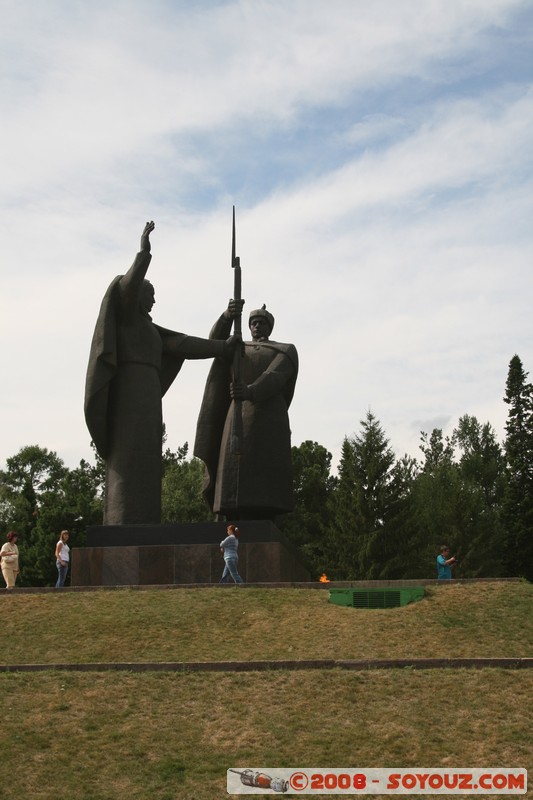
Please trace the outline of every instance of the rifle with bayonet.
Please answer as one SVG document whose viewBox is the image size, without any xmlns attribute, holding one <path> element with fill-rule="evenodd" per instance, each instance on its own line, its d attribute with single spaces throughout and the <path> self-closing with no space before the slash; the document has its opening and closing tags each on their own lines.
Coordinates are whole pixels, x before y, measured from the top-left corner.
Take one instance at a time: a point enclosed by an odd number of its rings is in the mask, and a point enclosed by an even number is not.
<svg viewBox="0 0 533 800">
<path fill-rule="evenodd" d="M 231 265 L 234 272 L 234 286 L 233 297 L 235 304 L 235 314 L 233 322 L 233 334 L 238 337 L 242 338 L 242 308 L 241 285 L 241 274 L 240 259 L 236 254 L 235 206 L 233 207 L 232 246 Z M 233 399 L 234 404 L 231 435 L 230 446 L 230 452 L 234 455 L 240 455 L 243 430 L 242 429 L 242 400 L 238 399 Z M 241 368 L 242 348 L 238 347 L 235 351 L 233 359 L 233 372 L 232 379 L 234 383 L 240 383 L 241 379 Z"/>
</svg>

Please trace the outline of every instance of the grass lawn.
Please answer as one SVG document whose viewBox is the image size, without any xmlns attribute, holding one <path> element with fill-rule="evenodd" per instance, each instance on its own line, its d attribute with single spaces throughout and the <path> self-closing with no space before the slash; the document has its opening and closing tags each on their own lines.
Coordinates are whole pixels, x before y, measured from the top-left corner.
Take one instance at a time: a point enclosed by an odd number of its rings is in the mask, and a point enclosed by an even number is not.
<svg viewBox="0 0 533 800">
<path fill-rule="evenodd" d="M 138 591 L 128 589 L 102 592 L 2 595 L 4 607 L 2 635 L 10 645 L 2 649 L 1 664 L 49 663 L 248 660 L 467 657 L 523 657 L 532 656 L 533 628 L 533 585 L 526 583 L 494 583 L 427 587 L 425 599 L 402 608 L 382 610 L 361 610 L 329 604 L 327 590 L 228 588 Z"/>
<path fill-rule="evenodd" d="M 42 800 L 213 800 L 226 797 L 226 770 L 230 767 L 533 767 L 531 725 L 533 670 L 401 670 L 363 672 L 325 671 L 221 673 L 42 672 L 0 674 L 2 713 L 0 744 L 5 761 L 0 798 Z M 494 583 L 430 588 L 424 600 L 402 609 L 363 611 L 329 605 L 327 592 L 309 590 L 214 589 L 154 591 L 125 591 L 2 596 L 2 660 L 3 664 L 102 661 L 176 661 L 306 658 L 380 658 L 446 656 L 532 656 L 531 585 Z"/>
</svg>

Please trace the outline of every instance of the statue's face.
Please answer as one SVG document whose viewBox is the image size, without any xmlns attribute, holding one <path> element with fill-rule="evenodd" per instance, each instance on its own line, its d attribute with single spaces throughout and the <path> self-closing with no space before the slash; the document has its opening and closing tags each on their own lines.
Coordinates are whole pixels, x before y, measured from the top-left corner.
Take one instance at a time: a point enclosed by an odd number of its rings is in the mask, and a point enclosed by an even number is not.
<svg viewBox="0 0 533 800">
<path fill-rule="evenodd" d="M 153 286 L 149 281 L 144 281 L 141 293 L 141 306 L 144 311 L 150 312 L 155 302 L 155 291 Z"/>
<path fill-rule="evenodd" d="M 250 320 L 250 328 L 252 339 L 255 341 L 268 341 L 270 333 L 270 326 L 267 320 L 263 317 L 255 317 Z"/>
</svg>

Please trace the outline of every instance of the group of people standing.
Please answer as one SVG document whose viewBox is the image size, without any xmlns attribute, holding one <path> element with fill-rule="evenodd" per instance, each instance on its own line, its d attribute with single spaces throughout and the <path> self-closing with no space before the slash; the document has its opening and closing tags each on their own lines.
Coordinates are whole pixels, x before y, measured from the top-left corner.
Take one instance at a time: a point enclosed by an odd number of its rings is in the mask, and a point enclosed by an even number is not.
<svg viewBox="0 0 533 800">
<path fill-rule="evenodd" d="M 238 542 L 239 530 L 233 523 L 227 526 L 227 536 L 219 545 L 224 558 L 224 568 L 220 583 L 229 582 L 230 577 L 237 583 L 244 583 L 238 572 Z M 9 531 L 6 536 L 6 540 L 0 551 L 1 567 L 6 586 L 9 590 L 14 588 L 19 571 L 19 552 L 17 544 L 18 534 L 14 531 Z M 55 556 L 58 575 L 55 587 L 60 589 L 64 586 L 70 563 L 69 530 L 62 530 L 55 548 Z"/>
<path fill-rule="evenodd" d="M 6 536 L 6 541 L 3 545 L 0 551 L 1 567 L 3 576 L 8 590 L 14 589 L 20 569 L 19 565 L 18 534 L 14 531 L 9 531 Z M 55 588 L 61 588 L 64 586 L 70 562 L 70 549 L 68 544 L 69 534 L 68 530 L 63 530 L 60 534 L 55 550 L 56 565 L 58 572 L 58 576 Z"/>
</svg>

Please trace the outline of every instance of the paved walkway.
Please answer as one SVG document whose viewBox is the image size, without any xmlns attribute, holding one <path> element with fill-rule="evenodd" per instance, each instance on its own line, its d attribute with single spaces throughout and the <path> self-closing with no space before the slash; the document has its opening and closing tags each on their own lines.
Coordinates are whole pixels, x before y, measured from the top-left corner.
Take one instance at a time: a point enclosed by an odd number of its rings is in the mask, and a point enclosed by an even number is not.
<svg viewBox="0 0 533 800">
<path fill-rule="evenodd" d="M 446 580 L 424 579 L 347 581 L 315 582 L 257 583 L 232 584 L 207 583 L 174 584 L 128 585 L 98 586 L 66 586 L 60 589 L 53 587 L 16 587 L 12 590 L 0 589 L 0 596 L 7 595 L 79 592 L 94 592 L 123 590 L 125 589 L 141 591 L 158 590 L 177 590 L 207 588 L 217 588 L 222 590 L 259 588 L 264 589 L 315 589 L 328 590 L 332 588 L 396 588 L 420 586 L 439 586 L 444 587 L 464 584 L 522 582 L 521 578 L 467 578 Z"/>
</svg>

